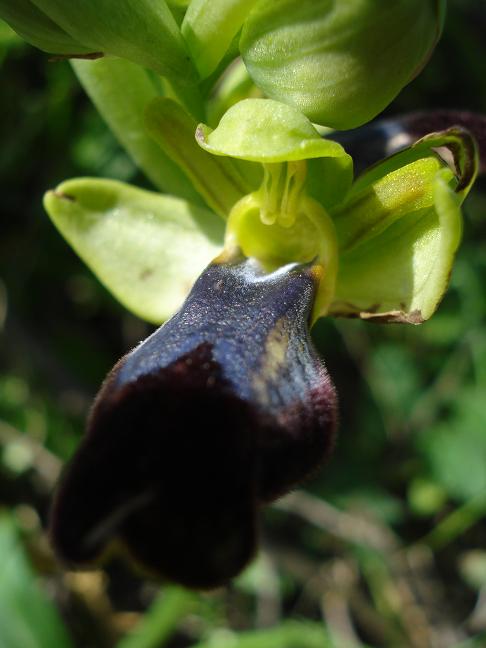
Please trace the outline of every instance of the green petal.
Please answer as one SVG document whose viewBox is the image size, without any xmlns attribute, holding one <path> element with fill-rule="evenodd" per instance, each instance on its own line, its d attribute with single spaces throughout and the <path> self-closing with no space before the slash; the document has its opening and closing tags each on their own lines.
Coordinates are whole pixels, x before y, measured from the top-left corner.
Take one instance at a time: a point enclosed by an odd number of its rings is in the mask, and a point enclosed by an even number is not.
<svg viewBox="0 0 486 648">
<path fill-rule="evenodd" d="M 360 317 L 366 319 L 418 323 L 427 319 L 433 314 L 448 284 L 455 253 L 461 237 L 462 223 L 460 207 L 475 179 L 478 168 L 478 155 L 476 143 L 468 132 L 457 126 L 445 131 L 429 134 L 407 149 L 374 166 L 355 182 L 344 205 L 333 212 L 340 250 L 340 266 L 334 303 L 329 311 L 334 314 Z"/>
<path fill-rule="evenodd" d="M 250 74 L 255 82 L 269 97 L 294 105 L 315 122 L 341 129 L 353 128 L 368 121 L 382 111 L 406 84 L 416 75 L 428 58 L 440 34 L 445 0 L 390 0 L 384 3 L 373 0 L 348 0 L 344 2 L 331 2 L 327 0 L 274 0 L 259 3 L 253 10 L 244 24 L 240 45 L 241 52 Z"/>
<path fill-rule="evenodd" d="M 412 146 L 397 153 L 371 167 L 357 179 L 352 188 L 351 195 L 356 195 L 384 176 L 412 162 L 425 157 L 436 151 L 449 165 L 454 172 L 458 183 L 456 189 L 465 199 L 478 174 L 479 158 L 477 144 L 469 131 L 459 126 L 455 126 L 442 131 L 431 133 L 415 142 Z"/>
<path fill-rule="evenodd" d="M 322 138 L 309 120 L 297 109 L 277 101 L 256 98 L 243 100 L 231 107 L 223 116 L 217 128 L 213 130 L 203 124 L 199 125 L 196 136 L 201 147 L 213 154 L 228 156 L 251 161 L 266 163 L 303 160 L 311 158 L 332 157 L 350 159 L 340 144 Z"/>
<path fill-rule="evenodd" d="M 198 124 L 184 110 L 180 105 L 168 98 L 159 97 L 149 104 L 146 110 L 146 122 L 148 131 L 166 154 L 176 161 L 190 179 L 198 191 L 205 199 L 208 205 L 223 217 L 227 216 L 233 205 L 252 189 L 241 176 L 232 160 L 219 159 L 209 154 L 198 146 L 194 136 Z"/>
<path fill-rule="evenodd" d="M 238 32 L 257 0 L 193 0 L 190 4 L 184 19 L 181 30 L 195 64 L 202 78 L 205 78 L 214 71 L 229 47 L 233 38 Z"/>
<path fill-rule="evenodd" d="M 164 0 L 92 0 L 75 1 L 57 0 L 33 0 L 34 4 L 64 30 L 83 45 L 98 51 L 128 59 L 174 80 L 188 83 L 196 80 L 196 74 L 187 53 L 180 31 L 170 10 Z"/>
<path fill-rule="evenodd" d="M 94 51 L 80 44 L 62 29 L 39 9 L 29 0 L 0 0 L 0 17 L 8 23 L 16 33 L 31 44 L 46 52 L 62 55 L 88 54 Z"/>
<path fill-rule="evenodd" d="M 117 138 L 129 153 L 140 168 L 158 189 L 178 196 L 200 205 L 204 204 L 192 184 L 174 161 L 167 156 L 148 134 L 145 127 L 145 108 L 154 99 L 160 95 L 162 88 L 148 71 L 139 66 L 124 59 L 107 57 L 96 61 L 72 61 L 72 65 L 81 83 L 98 110 Z"/>
<path fill-rule="evenodd" d="M 224 232 L 223 222 L 209 211 L 193 206 L 182 200 L 138 189 L 116 181 L 85 178 L 67 181 L 45 195 L 45 207 L 53 222 L 68 242 L 114 296 L 126 307 L 140 317 L 154 323 L 165 321 L 179 308 L 196 279 L 205 267 L 221 250 Z"/>
<path fill-rule="evenodd" d="M 393 172 L 353 199 L 346 208 L 334 215 L 341 250 L 340 264 L 334 301 L 329 311 L 332 315 L 352 316 L 384 322 L 404 322 L 418 324 L 429 318 L 437 307 L 447 287 L 456 250 L 460 242 L 462 227 L 460 207 L 462 196 L 454 190 L 455 180 L 451 171 L 443 167 L 437 159 L 430 158 L 413 163 L 401 170 Z M 354 226 L 348 227 L 353 220 Z"/>
</svg>

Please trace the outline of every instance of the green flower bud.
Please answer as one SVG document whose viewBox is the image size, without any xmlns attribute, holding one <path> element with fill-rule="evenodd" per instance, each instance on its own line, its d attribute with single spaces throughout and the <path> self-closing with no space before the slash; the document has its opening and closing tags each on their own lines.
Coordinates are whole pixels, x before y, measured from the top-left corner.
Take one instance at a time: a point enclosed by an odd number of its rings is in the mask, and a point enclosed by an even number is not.
<svg viewBox="0 0 486 648">
<path fill-rule="evenodd" d="M 260 2 L 249 15 L 243 27 L 240 48 L 249 72 L 255 83 L 270 97 L 295 106 L 313 121 L 340 129 L 353 128 L 370 120 L 385 108 L 406 84 L 415 77 L 429 57 L 440 35 L 445 9 L 445 0 L 390 0 L 378 3 L 374 0 L 348 0 L 344 2 L 331 2 L 327 0 L 275 0 L 270 3 Z"/>
</svg>

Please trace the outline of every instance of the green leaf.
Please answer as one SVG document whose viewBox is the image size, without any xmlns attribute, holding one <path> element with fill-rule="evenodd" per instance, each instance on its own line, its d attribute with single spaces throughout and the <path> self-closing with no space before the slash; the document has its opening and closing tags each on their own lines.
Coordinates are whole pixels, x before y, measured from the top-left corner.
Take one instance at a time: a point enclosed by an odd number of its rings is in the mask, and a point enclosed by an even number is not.
<svg viewBox="0 0 486 648">
<path fill-rule="evenodd" d="M 270 97 L 295 106 L 314 122 L 342 129 L 353 128 L 370 120 L 385 108 L 404 86 L 415 77 L 428 58 L 440 34 L 446 0 L 394 0 L 378 3 L 374 0 L 348 0 L 344 2 L 331 2 L 327 0 L 275 0 L 258 3 L 244 23 L 240 44 L 241 53 L 255 83 Z"/>
<path fill-rule="evenodd" d="M 462 223 L 460 208 L 462 197 L 452 189 L 456 183 L 453 174 L 434 156 L 414 162 L 389 174 L 357 194 L 353 193 L 348 203 L 334 214 L 340 249 L 340 264 L 334 301 L 330 309 L 330 314 L 359 317 L 376 321 L 421 323 L 433 314 L 447 286 L 455 253 L 461 237 Z"/>
<path fill-rule="evenodd" d="M 45 207 L 55 225 L 73 248 L 104 284 L 124 306 L 142 318 L 154 323 L 163 322 L 177 310 L 189 292 L 193 283 L 208 263 L 221 251 L 224 223 L 214 214 L 179 199 L 138 189 L 116 181 L 86 178 L 67 181 L 45 195 Z"/>
<path fill-rule="evenodd" d="M 227 216 L 232 207 L 239 199 L 250 191 L 251 187 L 246 184 L 232 160 L 223 160 L 216 158 L 200 148 L 197 144 L 194 135 L 198 124 L 184 110 L 180 105 L 168 98 L 158 98 L 150 103 L 146 111 L 146 122 L 148 131 L 166 154 L 177 162 L 212 209 L 224 217 Z"/>
<path fill-rule="evenodd" d="M 179 82 L 191 83 L 196 81 L 196 74 L 187 54 L 185 45 L 176 22 L 169 8 L 164 0 L 89 0 L 81 2 L 67 2 L 63 0 L 33 0 L 34 4 L 70 35 L 85 46 L 97 51 L 125 58 L 155 71 Z"/>
<path fill-rule="evenodd" d="M 20 543 L 14 522 L 3 513 L 0 517 L 0 554 L 2 558 L 0 565 L 0 647 L 5 648 L 72 648 L 73 645 L 53 604 L 38 586 L 37 579 L 27 559 Z"/>
<path fill-rule="evenodd" d="M 190 4 L 184 19 L 181 30 L 195 64 L 202 78 L 206 78 L 214 71 L 229 47 L 233 38 L 238 32 L 247 16 L 258 0 L 193 0 Z"/>
<path fill-rule="evenodd" d="M 41 11 L 29 0 L 0 0 L 0 17 L 8 23 L 16 33 L 31 44 L 46 52 L 63 55 L 88 54 L 94 50 L 80 44 Z"/>
<path fill-rule="evenodd" d="M 72 65 L 80 81 L 98 110 L 120 142 L 130 154 L 136 163 L 158 189 L 173 194 L 197 204 L 204 205 L 203 201 L 188 179 L 174 161 L 167 156 L 148 134 L 145 127 L 145 109 L 149 102 L 161 95 L 162 88 L 146 70 L 135 64 L 123 59 L 104 58 L 96 61 L 73 61 Z"/>
<path fill-rule="evenodd" d="M 217 128 L 213 130 L 204 124 L 198 126 L 196 137 L 199 145 L 210 153 L 263 163 L 271 163 L 301 160 L 312 158 L 329 157 L 343 158 L 351 165 L 351 160 L 340 144 L 322 138 L 309 120 L 298 109 L 277 101 L 256 98 L 243 100 L 231 107 L 223 116 Z"/>
</svg>

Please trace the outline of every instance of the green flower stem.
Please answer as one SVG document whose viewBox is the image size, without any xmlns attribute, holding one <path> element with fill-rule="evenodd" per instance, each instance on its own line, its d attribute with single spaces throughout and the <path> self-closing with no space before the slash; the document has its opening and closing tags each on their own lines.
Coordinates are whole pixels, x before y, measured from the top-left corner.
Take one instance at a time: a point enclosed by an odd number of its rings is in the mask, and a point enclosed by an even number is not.
<svg viewBox="0 0 486 648">
<path fill-rule="evenodd" d="M 225 218 L 235 203 L 251 190 L 240 174 L 233 160 L 217 157 L 210 154 L 197 145 L 194 135 L 197 125 L 193 118 L 184 111 L 182 107 L 175 102 L 167 98 L 158 98 L 150 103 L 146 111 L 146 121 L 148 130 L 161 149 L 182 168 L 187 176 L 211 208 Z"/>
<path fill-rule="evenodd" d="M 162 87 L 157 85 L 146 70 L 139 66 L 126 60 L 108 57 L 95 61 L 72 61 L 72 65 L 81 83 L 102 116 L 120 142 L 133 158 L 136 163 L 159 190 L 176 195 L 202 207 L 204 202 L 184 173 L 152 139 L 146 131 L 144 120 L 144 111 L 147 104 L 160 95 Z"/>
</svg>

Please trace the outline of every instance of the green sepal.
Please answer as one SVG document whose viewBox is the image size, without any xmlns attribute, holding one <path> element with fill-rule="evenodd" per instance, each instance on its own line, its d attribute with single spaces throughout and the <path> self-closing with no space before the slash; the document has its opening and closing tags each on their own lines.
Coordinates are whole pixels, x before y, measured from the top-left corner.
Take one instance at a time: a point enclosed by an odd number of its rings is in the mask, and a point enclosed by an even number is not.
<svg viewBox="0 0 486 648">
<path fill-rule="evenodd" d="M 222 216 L 226 217 L 234 204 L 251 189 L 239 172 L 233 160 L 218 159 L 205 151 L 197 145 L 194 135 L 197 125 L 191 116 L 187 114 L 181 106 L 169 98 L 160 97 L 150 102 L 145 111 L 146 125 L 149 133 L 167 155 L 174 160 L 185 173 L 210 207 Z"/>
<path fill-rule="evenodd" d="M 192 0 L 185 15 L 181 30 L 195 65 L 203 79 L 210 75 L 216 68 L 228 49 L 234 37 L 238 32 L 247 16 L 258 0 Z"/>
<path fill-rule="evenodd" d="M 348 0 L 344 2 L 331 2 L 327 0 L 274 0 L 259 3 L 245 21 L 240 42 L 240 50 L 253 80 L 269 97 L 294 105 L 314 122 L 341 129 L 353 128 L 367 122 L 384 109 L 405 85 L 415 77 L 427 60 L 440 35 L 442 26 L 445 0 L 395 0 L 378 3 L 374 0 Z"/>
<path fill-rule="evenodd" d="M 461 179 L 422 140 L 417 146 L 378 165 L 360 179 L 353 188 L 345 205 L 333 211 L 340 251 L 340 263 L 334 299 L 329 310 L 330 315 L 355 317 L 382 322 L 401 322 L 417 324 L 427 320 L 435 311 L 447 287 L 455 254 L 461 238 L 462 222 L 460 207 L 466 191 L 461 188 Z M 474 153 L 464 167 L 476 166 Z M 428 144 L 445 141 L 435 136 L 428 139 Z M 398 166 L 406 160 L 405 167 Z"/>
<path fill-rule="evenodd" d="M 182 200 L 135 188 L 117 181 L 85 178 L 66 181 L 45 195 L 44 204 L 49 216 L 66 240 L 112 294 L 128 309 L 143 319 L 158 324 L 172 316 L 183 302 L 196 279 L 206 266 L 221 251 L 224 233 L 224 223 L 213 213 Z"/>
<path fill-rule="evenodd" d="M 456 192 L 460 193 L 465 198 L 475 181 L 479 166 L 479 157 L 477 143 L 469 131 L 459 126 L 455 126 L 445 130 L 431 133 L 418 140 L 409 147 L 372 166 L 356 179 L 349 195 L 355 195 L 386 175 L 404 166 L 429 155 L 435 151 L 449 164 L 457 179 Z"/>
<path fill-rule="evenodd" d="M 0 0 L 0 17 L 7 22 L 18 35 L 32 45 L 46 52 L 65 56 L 84 55 L 90 54 L 94 50 L 80 44 L 47 16 L 29 0 Z"/>
<path fill-rule="evenodd" d="M 212 154 L 232 157 L 262 163 L 273 163 L 323 157 L 341 157 L 352 161 L 340 144 L 322 138 L 309 120 L 296 108 L 271 99 L 251 98 L 239 102 L 230 108 L 223 116 L 215 130 L 203 124 L 198 125 L 196 137 L 199 145 Z"/>
<path fill-rule="evenodd" d="M 196 72 L 189 58 L 179 29 L 171 11 L 164 0 L 94 0 L 73 1 L 59 0 L 33 0 L 34 4 L 70 35 L 85 46 L 96 51 L 125 58 L 155 71 L 176 81 L 188 84 L 197 80 Z"/>
<path fill-rule="evenodd" d="M 147 132 L 145 125 L 145 109 L 148 103 L 160 95 L 163 89 L 150 72 L 125 59 L 106 57 L 95 61 L 71 61 L 72 65 L 82 85 L 98 110 L 119 141 L 132 157 L 137 165 L 159 190 L 173 194 L 202 206 L 204 202 L 180 168 L 153 140 Z"/>
</svg>

